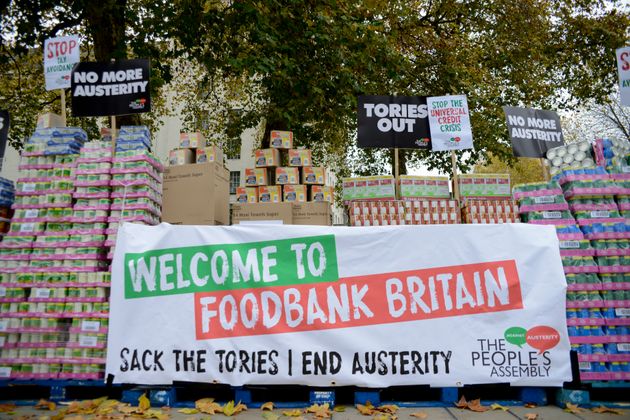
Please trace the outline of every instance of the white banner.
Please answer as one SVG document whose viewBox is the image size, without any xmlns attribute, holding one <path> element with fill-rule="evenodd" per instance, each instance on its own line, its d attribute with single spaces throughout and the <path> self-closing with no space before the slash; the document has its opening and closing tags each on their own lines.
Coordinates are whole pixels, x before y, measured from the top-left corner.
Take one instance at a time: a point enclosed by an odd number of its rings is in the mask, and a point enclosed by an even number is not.
<svg viewBox="0 0 630 420">
<path fill-rule="evenodd" d="M 289 384 L 379 387 L 420 384 L 439 386 L 508 382 L 515 385 L 558 386 L 571 379 L 565 305 L 566 284 L 554 227 L 522 224 L 363 227 L 277 226 L 174 226 L 167 224 L 151 227 L 126 223 L 119 230 L 112 271 L 111 307 L 107 355 L 107 373 L 114 376 L 114 383 L 169 384 L 175 381 L 213 382 L 231 384 Z"/>
<path fill-rule="evenodd" d="M 74 65 L 80 61 L 80 40 L 77 35 L 68 36 L 46 39 L 44 45 L 44 72 L 45 76 L 46 90 L 52 90 L 70 88 L 71 84 L 70 74 Z"/>
<path fill-rule="evenodd" d="M 616 50 L 618 72 L 619 77 L 620 89 L 620 102 L 622 106 L 630 106 L 630 47 L 626 47 L 624 48 L 620 48 Z"/>
<path fill-rule="evenodd" d="M 427 98 L 428 115 L 431 135 L 432 151 L 464 150 L 473 148 L 472 133 L 466 95 L 455 95 L 449 96 L 431 97 Z"/>
</svg>

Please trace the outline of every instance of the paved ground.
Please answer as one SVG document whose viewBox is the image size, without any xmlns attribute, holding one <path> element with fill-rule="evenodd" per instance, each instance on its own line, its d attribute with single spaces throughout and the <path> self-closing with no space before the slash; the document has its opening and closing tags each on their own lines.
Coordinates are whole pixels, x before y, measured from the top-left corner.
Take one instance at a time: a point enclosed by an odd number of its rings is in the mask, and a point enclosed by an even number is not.
<svg viewBox="0 0 630 420">
<path fill-rule="evenodd" d="M 431 420 L 504 420 L 525 419 L 527 414 L 538 414 L 537 420 L 595 420 L 602 419 L 613 420 L 630 419 L 630 410 L 624 410 L 623 415 L 594 413 L 586 409 L 578 414 L 572 414 L 553 406 L 532 408 L 518 407 L 509 407 L 509 411 L 494 410 L 482 413 L 473 412 L 456 408 L 402 408 L 397 412 L 398 420 L 417 420 L 421 417 L 411 415 L 415 413 L 423 413 L 427 415 L 426 419 Z M 20 407 L 12 414 L 0 413 L 0 418 L 16 420 L 48 420 L 59 410 L 53 412 L 36 410 L 31 407 Z M 212 416 L 212 420 L 228 420 L 225 415 L 215 415 L 211 416 L 199 414 L 189 415 L 178 413 L 176 408 L 166 411 L 172 420 L 209 420 Z M 372 416 L 363 416 L 353 407 L 346 407 L 345 412 L 333 412 L 332 420 L 373 420 Z M 260 409 L 251 409 L 232 418 L 236 420 L 263 420 L 262 413 Z M 280 420 L 299 420 L 295 417 L 280 417 Z M 312 420 L 312 414 L 304 415 L 304 420 Z M 282 410 L 274 410 L 275 415 L 282 416 Z M 87 420 L 94 417 L 83 415 L 82 419 Z"/>
</svg>

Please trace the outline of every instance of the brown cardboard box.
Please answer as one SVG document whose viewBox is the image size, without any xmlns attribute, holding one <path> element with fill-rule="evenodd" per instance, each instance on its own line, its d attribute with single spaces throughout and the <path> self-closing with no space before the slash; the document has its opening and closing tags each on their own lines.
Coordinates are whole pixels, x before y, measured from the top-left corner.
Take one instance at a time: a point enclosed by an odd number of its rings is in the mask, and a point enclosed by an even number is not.
<svg viewBox="0 0 630 420">
<path fill-rule="evenodd" d="M 321 225 L 328 226 L 332 224 L 332 217 L 331 206 L 329 202 L 310 202 L 306 203 L 293 203 L 293 224 L 300 225 Z"/>
<path fill-rule="evenodd" d="M 181 132 L 180 135 L 180 148 L 202 148 L 206 146 L 206 141 L 204 135 L 200 132 L 185 133 Z"/>
<path fill-rule="evenodd" d="M 290 184 L 292 185 L 299 184 L 300 178 L 299 168 L 295 167 L 278 167 L 275 171 L 275 181 L 276 185 L 285 185 Z"/>
<path fill-rule="evenodd" d="M 310 201 L 314 201 L 318 202 L 321 201 L 334 202 L 334 188 L 329 186 L 311 185 L 310 188 Z"/>
<path fill-rule="evenodd" d="M 36 128 L 48 128 L 61 127 L 65 127 L 63 119 L 60 115 L 52 113 L 46 113 L 38 116 L 36 126 Z"/>
<path fill-rule="evenodd" d="M 307 186 L 303 185 L 285 185 L 282 187 L 283 191 L 283 201 L 288 202 L 307 202 Z"/>
<path fill-rule="evenodd" d="M 285 224 L 292 224 L 293 220 L 292 203 L 255 203 L 253 204 L 232 204 L 232 224 L 238 224 L 242 221 L 251 221 L 274 220 L 282 221 Z"/>
<path fill-rule="evenodd" d="M 199 163 L 212 162 L 216 162 L 223 163 L 223 153 L 221 148 L 215 145 L 209 146 L 202 148 L 198 148 L 196 151 L 196 162 Z"/>
<path fill-rule="evenodd" d="M 244 172 L 245 172 L 245 186 L 258 186 L 269 185 L 269 178 L 268 169 L 264 168 L 246 168 Z"/>
<path fill-rule="evenodd" d="M 318 167 L 306 166 L 302 168 L 302 184 L 309 185 L 325 185 L 325 171 L 323 167 Z"/>
<path fill-rule="evenodd" d="M 169 165 L 173 166 L 184 165 L 190 164 L 195 162 L 195 155 L 193 149 L 174 149 L 169 152 Z"/>
<path fill-rule="evenodd" d="M 163 179 L 163 202 L 162 221 L 174 224 L 197 225 L 227 225 L 229 221 L 229 171 L 220 164 L 213 162 L 199 164 L 192 164 L 166 167 Z"/>
<path fill-rule="evenodd" d="M 281 186 L 260 186 L 258 189 L 258 201 L 262 203 L 266 202 L 269 203 L 277 203 L 282 202 L 282 191 Z"/>
<path fill-rule="evenodd" d="M 236 202 L 241 203 L 258 203 L 258 187 L 236 187 Z"/>
<path fill-rule="evenodd" d="M 311 166 L 312 164 L 311 150 L 307 149 L 289 149 L 289 166 Z"/>
<path fill-rule="evenodd" d="M 278 149 L 259 149 L 255 151 L 255 167 L 276 167 L 281 165 L 281 160 L 280 153 Z"/>
<path fill-rule="evenodd" d="M 293 132 L 289 131 L 282 131 L 274 130 L 270 132 L 270 147 L 280 149 L 291 149 L 293 146 Z"/>
</svg>

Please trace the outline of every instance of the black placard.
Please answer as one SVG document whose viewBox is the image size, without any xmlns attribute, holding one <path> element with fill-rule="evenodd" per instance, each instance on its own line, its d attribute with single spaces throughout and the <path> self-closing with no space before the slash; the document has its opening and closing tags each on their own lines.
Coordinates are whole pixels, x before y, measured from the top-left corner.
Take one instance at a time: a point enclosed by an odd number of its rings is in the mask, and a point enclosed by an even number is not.
<svg viewBox="0 0 630 420">
<path fill-rule="evenodd" d="M 145 59 L 134 59 L 132 60 L 120 60 L 113 62 L 82 62 L 74 66 L 71 76 L 72 104 L 73 115 L 81 117 L 123 115 L 150 112 L 151 108 L 150 89 L 150 61 Z"/>
<path fill-rule="evenodd" d="M 10 116 L 8 110 L 0 110 L 0 157 L 1 159 L 4 155 L 8 138 L 9 129 L 10 125 Z"/>
<path fill-rule="evenodd" d="M 392 148 L 423 149 L 430 149 L 430 133 L 426 97 L 420 96 L 383 96 L 367 95 L 358 97 L 358 147 L 369 148 L 377 147 Z"/>
<path fill-rule="evenodd" d="M 560 119 L 557 113 L 553 111 L 539 110 L 530 108 L 510 107 L 505 106 L 503 109 L 505 113 L 509 135 L 512 145 L 514 156 L 538 158 L 545 156 L 547 150 L 564 144 L 564 139 L 562 131 Z"/>
</svg>

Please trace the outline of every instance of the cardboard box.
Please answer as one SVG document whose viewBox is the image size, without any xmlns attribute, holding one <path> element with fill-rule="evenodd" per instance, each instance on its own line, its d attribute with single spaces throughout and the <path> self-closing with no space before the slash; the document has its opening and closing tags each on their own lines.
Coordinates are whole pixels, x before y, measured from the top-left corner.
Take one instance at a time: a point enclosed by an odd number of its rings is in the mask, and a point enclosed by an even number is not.
<svg viewBox="0 0 630 420">
<path fill-rule="evenodd" d="M 198 163 L 213 162 L 217 162 L 221 164 L 223 163 L 223 153 L 221 148 L 217 146 L 209 146 L 205 147 L 196 149 L 196 162 Z"/>
<path fill-rule="evenodd" d="M 334 188 L 329 186 L 312 185 L 310 188 L 310 201 L 318 202 L 321 201 L 326 201 L 332 203 L 334 200 Z"/>
<path fill-rule="evenodd" d="M 299 168 L 295 167 L 278 167 L 275 171 L 275 183 L 279 185 L 293 184 L 299 184 L 300 177 L 299 174 Z"/>
<path fill-rule="evenodd" d="M 184 165 L 194 163 L 194 153 L 192 149 L 174 149 L 169 152 L 169 165 L 174 166 L 180 165 Z"/>
<path fill-rule="evenodd" d="M 180 148 L 202 148 L 206 146 L 206 141 L 204 135 L 200 132 L 195 132 L 191 133 L 180 133 Z"/>
<path fill-rule="evenodd" d="M 260 186 L 258 189 L 258 201 L 261 203 L 277 203 L 282 202 L 282 195 L 281 186 Z"/>
<path fill-rule="evenodd" d="M 65 127 L 63 119 L 60 115 L 52 113 L 46 113 L 38 116 L 36 124 L 36 128 L 48 128 L 61 127 Z"/>
<path fill-rule="evenodd" d="M 236 192 L 236 202 L 241 203 L 258 203 L 258 187 L 237 187 Z"/>
<path fill-rule="evenodd" d="M 303 185 L 284 185 L 282 189 L 283 189 L 283 201 L 288 202 L 307 202 L 307 186 Z"/>
<path fill-rule="evenodd" d="M 273 130 L 270 134 L 270 147 L 278 149 L 291 149 L 293 146 L 293 133 L 290 131 L 281 131 Z"/>
<path fill-rule="evenodd" d="M 450 198 L 449 185 L 449 177 L 401 175 L 397 181 L 397 187 L 399 196 L 401 199 L 412 198 Z"/>
<path fill-rule="evenodd" d="M 463 197 L 504 197 L 511 198 L 510 178 L 509 174 L 463 174 L 458 176 L 458 181 L 460 196 Z"/>
<path fill-rule="evenodd" d="M 325 185 L 325 171 L 323 167 L 318 167 L 306 166 L 302 168 L 302 184 L 309 185 Z"/>
<path fill-rule="evenodd" d="M 255 151 L 255 167 L 276 167 L 281 165 L 280 154 L 279 149 L 259 149 Z"/>
<path fill-rule="evenodd" d="M 292 203 L 257 203 L 253 204 L 232 204 L 232 224 L 238 224 L 243 221 L 269 221 L 271 220 L 280 221 L 284 224 L 292 224 L 293 218 Z"/>
<path fill-rule="evenodd" d="M 229 171 L 221 165 L 215 162 L 200 164 L 194 164 L 166 167 L 163 179 L 163 200 L 162 221 L 174 224 L 197 225 L 225 225 L 229 223 Z"/>
<path fill-rule="evenodd" d="M 307 149 L 290 149 L 289 152 L 289 166 L 311 166 L 312 162 L 311 151 Z"/>
<path fill-rule="evenodd" d="M 300 225 L 321 225 L 328 226 L 332 224 L 332 217 L 331 204 L 327 202 L 310 202 L 306 203 L 293 203 L 293 224 Z"/>
<path fill-rule="evenodd" d="M 258 186 L 269 185 L 269 179 L 268 170 L 265 168 L 245 168 L 245 186 Z"/>
</svg>

